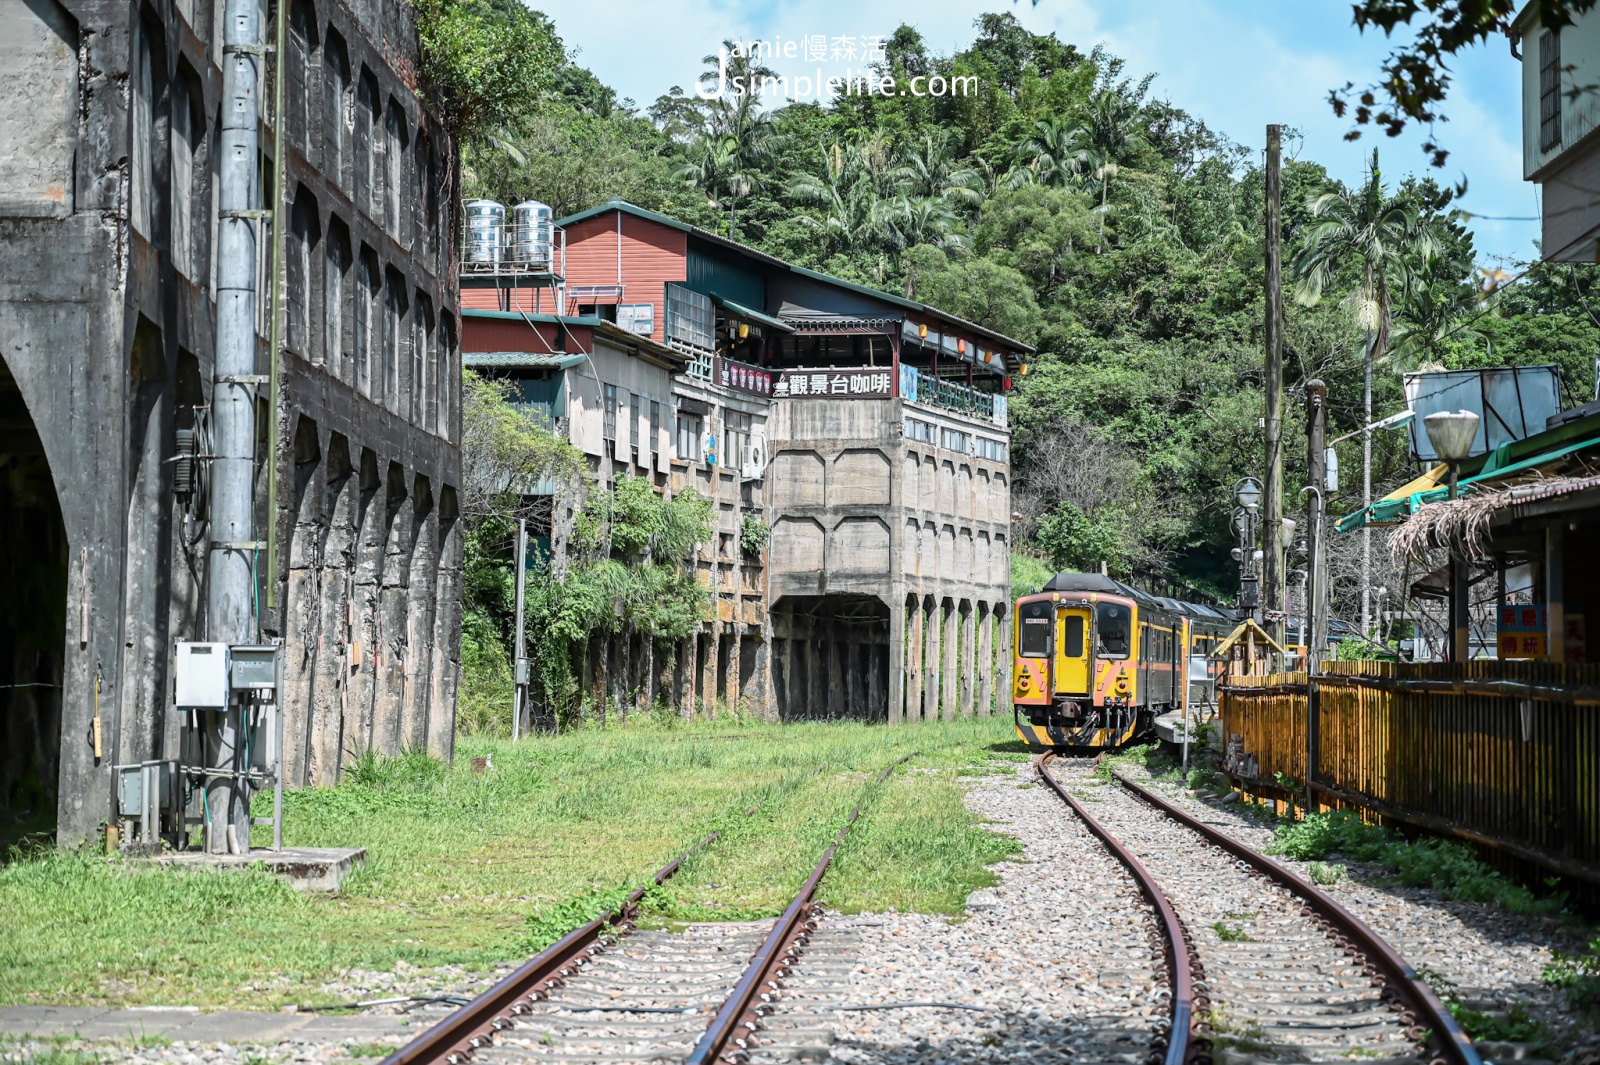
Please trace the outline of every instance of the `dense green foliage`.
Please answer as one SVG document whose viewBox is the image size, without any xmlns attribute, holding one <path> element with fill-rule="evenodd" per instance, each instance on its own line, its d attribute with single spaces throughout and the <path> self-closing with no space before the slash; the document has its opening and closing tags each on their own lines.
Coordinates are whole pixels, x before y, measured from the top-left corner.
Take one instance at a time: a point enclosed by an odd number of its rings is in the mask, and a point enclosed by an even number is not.
<svg viewBox="0 0 1600 1065">
<path fill-rule="evenodd" d="M 511 203 L 531 195 L 567 212 L 615 195 L 728 235 L 809 267 L 923 299 L 1039 347 L 1011 405 L 1020 532 L 1056 567 L 1093 568 L 1200 598 L 1230 600 L 1235 581 L 1230 486 L 1242 474 L 1261 475 L 1264 181 L 1257 154 L 1125 75 L 1116 56 L 1025 30 L 1009 12 L 979 16 L 973 42 L 952 56 L 934 55 L 909 25 L 891 35 L 883 65 L 890 74 L 975 75 L 975 93 L 942 97 L 854 95 L 831 103 L 765 107 L 749 98 L 705 101 L 678 86 L 641 109 L 568 61 L 550 98 L 500 145 L 485 142 L 469 151 L 469 190 Z M 1328 382 L 1332 437 L 1365 424 L 1364 376 L 1371 365 L 1374 418 L 1399 410 L 1401 369 L 1556 362 L 1573 401 L 1591 396 L 1597 321 L 1586 306 L 1593 268 L 1537 264 L 1514 279 L 1481 263 L 1448 191 L 1429 178 L 1380 174 L 1347 188 L 1297 150 L 1292 135 L 1285 149 L 1283 227 L 1286 273 L 1296 296 L 1286 308 L 1286 506 L 1295 515 L 1304 481 L 1303 381 L 1315 377 Z M 1413 476 L 1404 433 L 1374 436 L 1374 488 L 1381 493 Z M 1336 515 L 1361 505 L 1360 439 L 1341 445 L 1342 489 L 1329 502 Z M 1334 613 L 1350 618 L 1359 594 L 1350 567 L 1333 559 Z"/>
</svg>

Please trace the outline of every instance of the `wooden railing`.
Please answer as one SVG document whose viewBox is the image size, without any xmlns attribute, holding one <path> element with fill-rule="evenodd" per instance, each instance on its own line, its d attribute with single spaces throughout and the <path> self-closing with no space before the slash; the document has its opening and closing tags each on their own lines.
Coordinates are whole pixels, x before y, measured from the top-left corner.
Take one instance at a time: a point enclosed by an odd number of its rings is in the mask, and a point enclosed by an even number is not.
<svg viewBox="0 0 1600 1065">
<path fill-rule="evenodd" d="M 1234 678 L 1223 686 L 1220 703 L 1226 770 L 1247 787 L 1296 790 L 1305 786 L 1308 751 L 1313 755 L 1311 785 L 1319 801 L 1360 807 L 1390 818 L 1483 844 L 1557 872 L 1600 885 L 1600 710 L 1600 666 L 1566 666 L 1528 662 L 1480 661 L 1460 664 L 1330 663 L 1326 673 Z"/>
</svg>

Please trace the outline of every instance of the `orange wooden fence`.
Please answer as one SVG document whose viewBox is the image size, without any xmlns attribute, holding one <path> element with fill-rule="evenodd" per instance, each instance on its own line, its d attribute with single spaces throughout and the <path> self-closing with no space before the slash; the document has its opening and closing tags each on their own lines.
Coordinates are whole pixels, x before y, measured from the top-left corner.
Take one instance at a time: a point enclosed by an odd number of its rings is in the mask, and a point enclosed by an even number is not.
<svg viewBox="0 0 1600 1065">
<path fill-rule="evenodd" d="M 1326 673 L 1233 678 L 1224 685 L 1220 702 L 1226 769 L 1245 786 L 1304 788 L 1308 753 L 1315 750 L 1311 784 L 1320 802 L 1360 807 L 1388 817 L 1490 846 L 1507 854 L 1599 885 L 1600 877 L 1600 667 L 1490 661 L 1457 664 L 1329 663 Z"/>
</svg>

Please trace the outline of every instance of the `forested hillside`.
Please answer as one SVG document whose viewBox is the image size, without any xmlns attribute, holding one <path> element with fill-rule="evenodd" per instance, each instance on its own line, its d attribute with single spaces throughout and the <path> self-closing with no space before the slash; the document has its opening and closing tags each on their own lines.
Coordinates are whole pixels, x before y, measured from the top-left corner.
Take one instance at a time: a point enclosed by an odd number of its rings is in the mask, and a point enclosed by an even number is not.
<svg viewBox="0 0 1600 1065">
<path fill-rule="evenodd" d="M 613 196 L 699 224 L 802 264 L 921 299 L 1039 346 L 1013 404 L 1021 533 L 1056 567 L 1098 566 L 1183 593 L 1228 601 L 1233 585 L 1230 484 L 1262 469 L 1263 184 L 1260 153 L 1229 136 L 1255 143 L 1262 130 L 1213 131 L 1100 48 L 1029 33 L 1008 13 L 977 18 L 971 45 L 953 56 L 932 55 L 910 25 L 893 34 L 885 65 L 901 80 L 914 74 L 977 75 L 979 93 L 965 98 L 850 96 L 831 106 L 763 107 L 749 98 L 706 102 L 677 86 L 645 106 L 622 100 L 569 58 L 530 113 L 467 145 L 466 191 L 512 203 L 531 196 L 551 204 L 559 216 Z M 1286 323 L 1288 494 L 1305 482 L 1301 382 L 1318 376 L 1330 385 L 1333 436 L 1363 424 L 1363 364 L 1373 360 L 1375 417 L 1401 408 L 1400 369 L 1557 362 L 1573 403 L 1591 397 L 1599 327 L 1584 305 L 1590 278 L 1565 266 L 1478 263 L 1469 230 L 1452 210 L 1453 192 L 1430 177 L 1385 172 L 1375 152 L 1364 188 L 1343 188 L 1289 139 L 1285 152 L 1283 232 L 1292 291 Z M 1408 477 L 1403 433 L 1377 435 L 1374 480 L 1380 492 Z M 1352 440 L 1342 454 L 1343 488 L 1330 507 L 1338 515 L 1360 504 L 1360 446 Z M 1352 606 L 1336 583 L 1335 614 L 1349 616 Z"/>
</svg>

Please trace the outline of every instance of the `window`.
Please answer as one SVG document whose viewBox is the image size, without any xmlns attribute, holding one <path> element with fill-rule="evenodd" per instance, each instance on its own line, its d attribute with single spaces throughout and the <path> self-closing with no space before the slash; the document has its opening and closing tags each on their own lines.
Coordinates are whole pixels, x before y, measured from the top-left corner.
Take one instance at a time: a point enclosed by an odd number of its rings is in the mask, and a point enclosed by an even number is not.
<svg viewBox="0 0 1600 1065">
<path fill-rule="evenodd" d="M 691 349 L 710 352 L 714 343 L 713 331 L 714 315 L 710 298 L 680 285 L 669 283 L 666 287 L 667 302 L 666 319 L 666 331 L 669 344 L 675 342 Z"/>
<path fill-rule="evenodd" d="M 969 446 L 969 438 L 968 434 L 947 428 L 940 428 L 940 446 L 946 449 L 966 453 Z"/>
<path fill-rule="evenodd" d="M 1007 446 L 1004 442 L 979 436 L 976 440 L 977 457 L 1004 463 L 1006 459 Z"/>
<path fill-rule="evenodd" d="M 616 439 L 616 424 L 618 408 L 618 399 L 617 386 L 612 384 L 604 384 L 603 389 L 604 404 L 603 419 L 603 440 L 614 443 Z"/>
<path fill-rule="evenodd" d="M 905 429 L 904 434 L 906 438 L 918 442 L 933 443 L 935 439 L 935 427 L 930 423 L 914 418 L 906 418 L 905 423 Z"/>
<path fill-rule="evenodd" d="M 639 335 L 648 336 L 652 335 L 654 330 L 654 305 L 649 303 L 623 304 L 615 307 L 615 319 L 619 327 Z"/>
<path fill-rule="evenodd" d="M 409 243 L 409 233 L 405 232 L 401 210 L 404 164 L 409 148 L 409 140 L 404 113 L 397 101 L 390 96 L 384 124 L 383 192 L 382 199 L 383 223 L 387 232 L 403 245 Z"/>
<path fill-rule="evenodd" d="M 414 424 L 426 427 L 434 425 L 433 406 L 438 386 L 431 369 L 434 364 L 432 341 L 435 325 L 431 301 L 425 292 L 418 290 L 415 294 L 413 318 L 412 363 L 413 371 L 411 419 Z"/>
<path fill-rule="evenodd" d="M 649 451 L 652 457 L 659 453 L 659 438 L 661 429 L 660 414 L 660 402 L 651 400 L 649 410 Z"/>
<path fill-rule="evenodd" d="M 738 471 L 747 461 L 753 420 L 750 414 L 728 409 L 724 414 L 725 448 L 723 459 L 725 466 Z"/>
<path fill-rule="evenodd" d="M 1042 601 L 1025 604 L 1020 611 L 1019 656 L 1029 658 L 1047 658 L 1051 652 L 1051 620 L 1054 612 L 1052 603 Z"/>
<path fill-rule="evenodd" d="M 701 454 L 701 439 L 703 432 L 703 421 L 702 416 L 680 412 L 676 415 L 676 440 L 675 457 L 682 461 L 699 462 Z"/>
<path fill-rule="evenodd" d="M 639 432 L 640 428 L 640 397 L 635 393 L 629 392 L 629 426 L 630 446 L 636 454 L 639 450 L 640 446 Z"/>
<path fill-rule="evenodd" d="M 136 27 L 131 69 L 132 125 L 129 157 L 130 177 L 130 221 L 135 231 L 155 244 L 159 217 L 158 201 L 161 197 L 156 161 L 157 150 L 164 150 L 164 137 L 158 121 L 166 92 L 165 78 L 166 62 L 162 45 L 164 35 L 158 23 L 149 17 L 142 17 Z"/>
<path fill-rule="evenodd" d="M 1562 123 L 1560 89 L 1561 60 L 1559 31 L 1546 31 L 1540 35 L 1540 151 L 1545 152 L 1559 146 L 1562 141 Z"/>
<path fill-rule="evenodd" d="M 383 396 L 388 409 L 398 414 L 406 409 L 402 404 L 401 377 L 402 367 L 407 367 L 411 338 L 409 334 L 409 302 L 405 289 L 405 280 L 399 272 L 391 268 L 387 272 L 384 339 Z"/>
<path fill-rule="evenodd" d="M 287 324 L 287 347 L 302 357 L 320 363 L 322 352 L 314 349 L 313 339 L 313 268 L 318 256 L 320 240 L 320 227 L 317 204 L 310 191 L 302 186 L 297 189 L 291 210 L 286 266 Z"/>
<path fill-rule="evenodd" d="M 205 117 L 201 109 L 203 95 L 198 77 L 186 61 L 179 60 L 177 77 L 173 83 L 172 108 L 172 254 L 175 268 L 198 283 L 199 247 L 204 224 L 196 225 L 195 206 L 201 186 L 197 176 L 204 162 Z"/>
<path fill-rule="evenodd" d="M 315 12 L 309 0 L 292 0 L 290 9 L 288 78 L 286 85 L 288 92 L 286 115 L 291 140 L 308 158 L 313 158 L 311 151 L 314 64 L 317 58 L 318 44 Z"/>
<path fill-rule="evenodd" d="M 1098 630 L 1098 653 L 1102 658 L 1123 659 L 1129 657 L 1132 621 L 1130 608 L 1122 604 L 1110 603 L 1101 603 L 1096 605 L 1096 614 Z"/>
<path fill-rule="evenodd" d="M 381 293 L 380 273 L 375 253 L 368 247 L 363 246 L 360 261 L 357 289 L 354 300 L 355 318 L 355 383 L 361 394 L 371 397 L 373 393 L 373 365 L 379 353 L 378 338 L 380 331 L 376 319 Z"/>
<path fill-rule="evenodd" d="M 355 104 L 353 144 L 355 151 L 352 197 L 358 208 L 372 218 L 381 218 L 382 170 L 381 104 L 377 79 L 370 69 L 362 67 Z"/>
<path fill-rule="evenodd" d="M 1078 614 L 1063 615 L 1061 627 L 1062 640 L 1060 651 L 1061 656 L 1068 658 L 1078 658 L 1084 655 L 1085 617 Z"/>
</svg>

